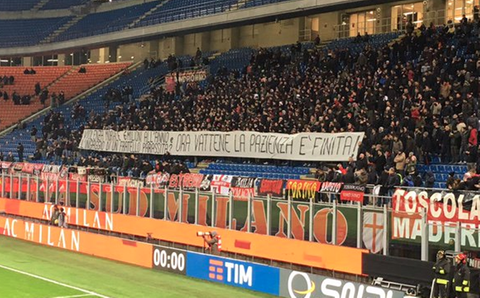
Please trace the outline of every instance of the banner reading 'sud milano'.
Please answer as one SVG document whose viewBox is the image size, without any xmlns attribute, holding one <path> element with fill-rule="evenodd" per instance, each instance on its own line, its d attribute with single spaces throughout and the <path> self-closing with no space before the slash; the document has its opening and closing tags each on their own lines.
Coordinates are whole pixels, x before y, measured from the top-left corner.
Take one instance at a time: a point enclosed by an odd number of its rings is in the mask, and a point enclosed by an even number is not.
<svg viewBox="0 0 480 298">
<path fill-rule="evenodd" d="M 349 157 L 356 158 L 359 142 L 363 140 L 364 132 L 329 134 L 331 133 L 303 133 L 290 135 L 286 134 L 236 131 L 232 132 L 176 132 L 154 131 L 122 131 L 85 129 L 79 148 L 88 150 L 128 153 L 134 153 L 162 155 L 168 152 L 172 155 L 189 156 L 209 156 L 242 157 L 290 160 L 335 161 L 347 161 Z"/>
</svg>

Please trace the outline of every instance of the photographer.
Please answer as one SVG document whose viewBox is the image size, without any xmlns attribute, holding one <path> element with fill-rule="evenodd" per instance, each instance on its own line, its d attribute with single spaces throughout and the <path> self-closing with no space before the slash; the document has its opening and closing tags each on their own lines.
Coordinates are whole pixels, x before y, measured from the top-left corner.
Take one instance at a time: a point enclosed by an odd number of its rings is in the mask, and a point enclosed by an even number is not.
<svg viewBox="0 0 480 298">
<path fill-rule="evenodd" d="M 219 234 L 215 231 L 211 231 L 213 232 L 197 232 L 197 236 L 199 236 L 203 237 L 204 241 L 205 249 L 208 250 L 213 251 L 213 249 L 216 245 L 216 247 L 219 253 L 221 250 L 221 238 Z"/>
</svg>

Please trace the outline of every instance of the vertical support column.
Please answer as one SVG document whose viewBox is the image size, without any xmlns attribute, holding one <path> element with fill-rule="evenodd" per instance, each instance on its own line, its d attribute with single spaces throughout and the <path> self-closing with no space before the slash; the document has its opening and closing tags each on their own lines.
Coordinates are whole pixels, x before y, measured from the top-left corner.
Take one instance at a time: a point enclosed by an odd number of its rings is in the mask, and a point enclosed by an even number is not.
<svg viewBox="0 0 480 298">
<path fill-rule="evenodd" d="M 18 174 L 18 192 L 17 197 L 20 201 L 21 200 L 22 188 L 22 175 L 20 174 Z"/>
<path fill-rule="evenodd" d="M 178 207 L 178 222 L 183 222 L 183 188 L 181 184 L 179 190 Z"/>
<path fill-rule="evenodd" d="M 424 261 L 428 261 L 429 243 L 428 234 L 429 236 L 429 228 L 426 209 L 422 209 L 421 232 L 422 236 L 421 237 L 421 260 Z M 385 230 L 384 233 L 386 232 Z"/>
<path fill-rule="evenodd" d="M 362 204 L 359 202 L 357 202 L 357 248 L 362 248 L 363 225 L 363 215 Z M 372 240 L 375 241 L 375 239 Z"/>
<path fill-rule="evenodd" d="M 127 187 L 125 184 L 123 187 L 122 207 L 122 214 L 126 214 L 126 209 L 127 193 Z"/>
<path fill-rule="evenodd" d="M 383 222 L 384 227 L 383 240 L 383 255 L 389 255 L 389 251 L 388 226 L 389 219 L 388 212 L 388 208 L 386 203 L 383 207 L 384 219 L 384 224 Z"/>
<path fill-rule="evenodd" d="M 199 214 L 198 210 L 199 206 L 199 190 L 196 186 L 195 189 L 195 202 L 194 219 L 194 224 L 198 225 L 198 218 Z"/>
<path fill-rule="evenodd" d="M 137 184 L 136 197 L 136 213 L 135 213 L 137 217 L 139 216 L 140 200 L 140 186 L 141 185 Z"/>
<path fill-rule="evenodd" d="M 164 220 L 168 220 L 168 205 L 167 207 L 168 203 L 168 190 L 167 186 L 165 186 L 164 195 Z"/>
<path fill-rule="evenodd" d="M 9 197 L 10 199 L 13 198 L 13 175 L 14 174 L 10 173 L 10 192 Z"/>
<path fill-rule="evenodd" d="M 99 200 L 98 211 L 102 211 L 102 206 L 103 208 L 102 201 L 102 184 L 100 180 L 99 183 Z"/>
<path fill-rule="evenodd" d="M 455 251 L 457 252 L 461 252 L 461 224 L 462 223 L 458 222 L 456 224 L 455 242 Z"/>
<path fill-rule="evenodd" d="M 272 199 L 271 194 L 268 194 L 267 197 L 267 232 L 266 230 L 267 235 L 271 235 L 271 207 Z"/>
<path fill-rule="evenodd" d="M 71 200 L 70 191 L 70 181 L 68 179 L 68 175 L 67 178 L 64 180 L 66 181 L 65 188 L 65 206 L 71 206 L 71 203 L 70 198 Z"/>
<path fill-rule="evenodd" d="M 314 206 L 313 202 L 314 198 L 311 197 L 309 203 L 309 240 L 310 242 L 313 241 L 313 220 Z"/>
<path fill-rule="evenodd" d="M 114 203 L 115 199 L 114 201 L 115 193 L 115 186 L 112 180 L 110 183 L 111 192 L 110 201 L 111 199 L 110 206 L 110 212 L 113 213 L 114 211 Z"/>
<path fill-rule="evenodd" d="M 211 227 L 214 227 L 215 225 L 215 206 L 216 196 L 215 191 L 212 190 L 212 194 L 211 209 Z"/>
<path fill-rule="evenodd" d="M 292 214 L 291 216 L 291 211 L 292 201 L 290 193 L 287 198 L 288 198 L 287 207 L 287 238 L 290 239 L 291 237 L 291 220 Z"/>
<path fill-rule="evenodd" d="M 333 245 L 337 245 L 337 200 L 334 200 L 333 203 L 333 207 L 332 226 L 332 243 Z"/>
<path fill-rule="evenodd" d="M 87 181 L 87 198 L 86 209 L 89 210 L 90 208 L 90 194 L 91 186 L 90 181 Z"/>
<path fill-rule="evenodd" d="M 59 177 L 57 177 L 55 181 L 55 204 L 56 204 L 60 203 L 58 201 L 59 197 L 58 199 L 59 195 Z"/>
<path fill-rule="evenodd" d="M 5 172 L 2 171 L 2 178 L 1 191 L 1 195 L 3 199 L 5 196 Z"/>
<path fill-rule="evenodd" d="M 79 208 L 79 196 L 80 190 L 79 192 L 80 186 L 80 182 L 78 179 L 76 182 L 76 198 L 75 207 L 78 208 Z"/>
<path fill-rule="evenodd" d="M 30 186 L 31 188 L 31 176 L 29 173 L 27 176 L 27 191 L 26 200 L 29 201 L 30 201 L 31 193 Z"/>
<path fill-rule="evenodd" d="M 36 176 L 36 200 L 34 201 L 39 202 L 39 186 L 40 188 L 39 184 L 40 184 L 39 176 Z"/>
<path fill-rule="evenodd" d="M 154 183 L 150 184 L 150 194 L 149 211 L 150 209 L 149 216 L 151 218 L 155 217 L 154 216 L 153 208 L 154 206 L 153 199 L 154 201 L 154 195 L 153 184 Z"/>
<path fill-rule="evenodd" d="M 229 229 L 232 230 L 233 220 L 233 210 L 234 206 L 233 193 L 230 192 L 229 197 L 229 216 L 228 221 Z M 268 226 L 268 223 L 267 224 Z"/>
<path fill-rule="evenodd" d="M 247 214 L 247 230 L 249 234 L 251 231 L 252 213 L 252 198 L 250 194 L 248 194 L 247 200 L 248 198 L 247 205 L 247 209 L 248 207 Z"/>
</svg>

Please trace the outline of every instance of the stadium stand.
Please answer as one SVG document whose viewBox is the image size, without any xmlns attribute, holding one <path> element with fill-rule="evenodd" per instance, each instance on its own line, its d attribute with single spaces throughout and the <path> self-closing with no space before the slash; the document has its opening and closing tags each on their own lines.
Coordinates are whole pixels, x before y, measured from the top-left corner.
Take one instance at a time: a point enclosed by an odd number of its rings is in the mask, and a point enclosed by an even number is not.
<svg viewBox="0 0 480 298">
<path fill-rule="evenodd" d="M 125 29 L 128 25 L 136 20 L 148 11 L 158 5 L 161 1 L 153 1 L 120 9 L 97 13 L 89 14 L 54 39 L 54 41 L 61 41 L 96 35 L 119 31 Z"/>
<path fill-rule="evenodd" d="M 0 47 L 10 47 L 31 46 L 37 44 L 57 29 L 72 19 L 72 17 L 62 17 L 58 18 L 32 19 L 4 20 L 0 20 L 0 26 L 2 29 L 0 33 Z"/>
<path fill-rule="evenodd" d="M 171 22 L 185 19 L 199 17 L 223 12 L 231 9 L 239 1 L 235 0 L 222 1 L 214 0 L 170 0 L 153 13 L 147 16 L 134 26 L 137 27 L 149 26 L 162 23 Z"/>
<path fill-rule="evenodd" d="M 0 0 L 0 11 L 18 11 L 29 10 L 33 8 L 40 0 L 28 0 L 16 1 L 4 0 Z"/>
<path fill-rule="evenodd" d="M 49 10 L 62 9 L 66 9 L 74 6 L 78 6 L 86 3 L 90 1 L 91 0 L 48 0 L 48 2 L 39 10 Z"/>
<path fill-rule="evenodd" d="M 469 137 L 478 120 L 477 116 L 479 72 L 477 49 L 480 43 L 477 37 L 478 22 L 465 22 L 455 27 L 451 24 L 437 27 L 433 26 L 407 31 L 402 37 L 398 32 L 336 40 L 323 47 L 308 43 L 257 50 L 247 48 L 233 49 L 215 57 L 210 64 L 211 75 L 204 82 L 184 84 L 178 94 L 170 94 L 161 88 L 152 90 L 150 94 L 138 94 L 145 82 L 144 72 L 135 72 L 135 103 L 125 103 L 119 107 L 93 101 L 81 102 L 81 109 L 92 112 L 83 124 L 78 122 L 72 128 L 88 127 L 95 128 L 172 130 L 253 130 L 267 132 L 292 133 L 306 131 L 368 131 L 361 149 L 361 162 L 347 164 L 344 169 L 330 167 L 352 180 L 355 171 L 368 168 L 369 182 L 374 183 L 383 176 L 387 185 L 390 176 L 384 169 L 395 168 L 405 179 L 390 182 L 414 186 L 444 187 L 448 172 L 453 174 L 452 178 L 458 178 L 465 170 L 465 166 L 444 165 L 450 162 L 476 164 L 478 143 Z M 226 167 L 213 165 L 202 171 L 229 173 L 242 172 L 249 176 L 262 175 L 263 168 Z M 169 61 L 158 66 L 158 75 L 165 75 L 169 68 Z M 299 174 L 292 170 L 275 173 L 289 178 Z M 161 6 L 159 10 L 169 8 L 168 3 Z"/>
<path fill-rule="evenodd" d="M 15 85 L 7 85 L 1 90 L 7 92 L 10 97 L 9 101 L 4 99 L 2 105 L 4 108 L 0 110 L 0 128 L 4 128 L 8 127 L 22 119 L 42 109 L 51 104 L 50 99 L 53 94 L 59 95 L 63 91 L 67 100 L 97 84 L 107 79 L 130 65 L 130 63 L 111 63 L 113 64 L 95 65 L 84 65 L 79 67 L 85 67 L 87 73 L 78 73 L 79 68 L 63 67 L 35 67 L 36 75 L 23 74 L 24 69 L 20 67 L 12 67 L 0 68 L 0 75 L 13 75 L 15 78 Z M 32 95 L 32 101 L 27 105 L 14 105 L 11 97 L 14 90 L 23 95 Z M 42 89 L 47 87 L 50 97 L 46 100 L 45 105 L 41 103 L 38 97 L 35 97 L 35 83 L 39 83 Z"/>
<path fill-rule="evenodd" d="M 92 64 L 82 65 L 78 68 L 72 69 L 65 77 L 60 80 L 49 89 L 50 93 L 56 92 L 57 94 L 61 91 L 65 91 L 66 100 L 86 90 L 110 77 L 131 65 L 129 61 L 128 63 L 97 64 Z M 80 73 L 78 69 L 83 67 L 86 69 L 86 73 Z"/>
</svg>

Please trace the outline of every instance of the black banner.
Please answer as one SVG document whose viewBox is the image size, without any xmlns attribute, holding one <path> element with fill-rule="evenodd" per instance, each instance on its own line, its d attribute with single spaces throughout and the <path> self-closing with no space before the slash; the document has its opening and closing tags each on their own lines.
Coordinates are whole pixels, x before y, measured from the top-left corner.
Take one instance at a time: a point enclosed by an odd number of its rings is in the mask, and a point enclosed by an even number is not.
<svg viewBox="0 0 480 298">
<path fill-rule="evenodd" d="M 271 196 L 278 197 L 283 197 L 283 192 L 285 180 L 279 180 L 261 179 L 258 188 L 258 194 L 262 196 L 273 195 Z"/>
<path fill-rule="evenodd" d="M 231 187 L 242 188 L 254 188 L 256 178 L 242 177 L 233 177 L 231 183 Z"/>
</svg>

